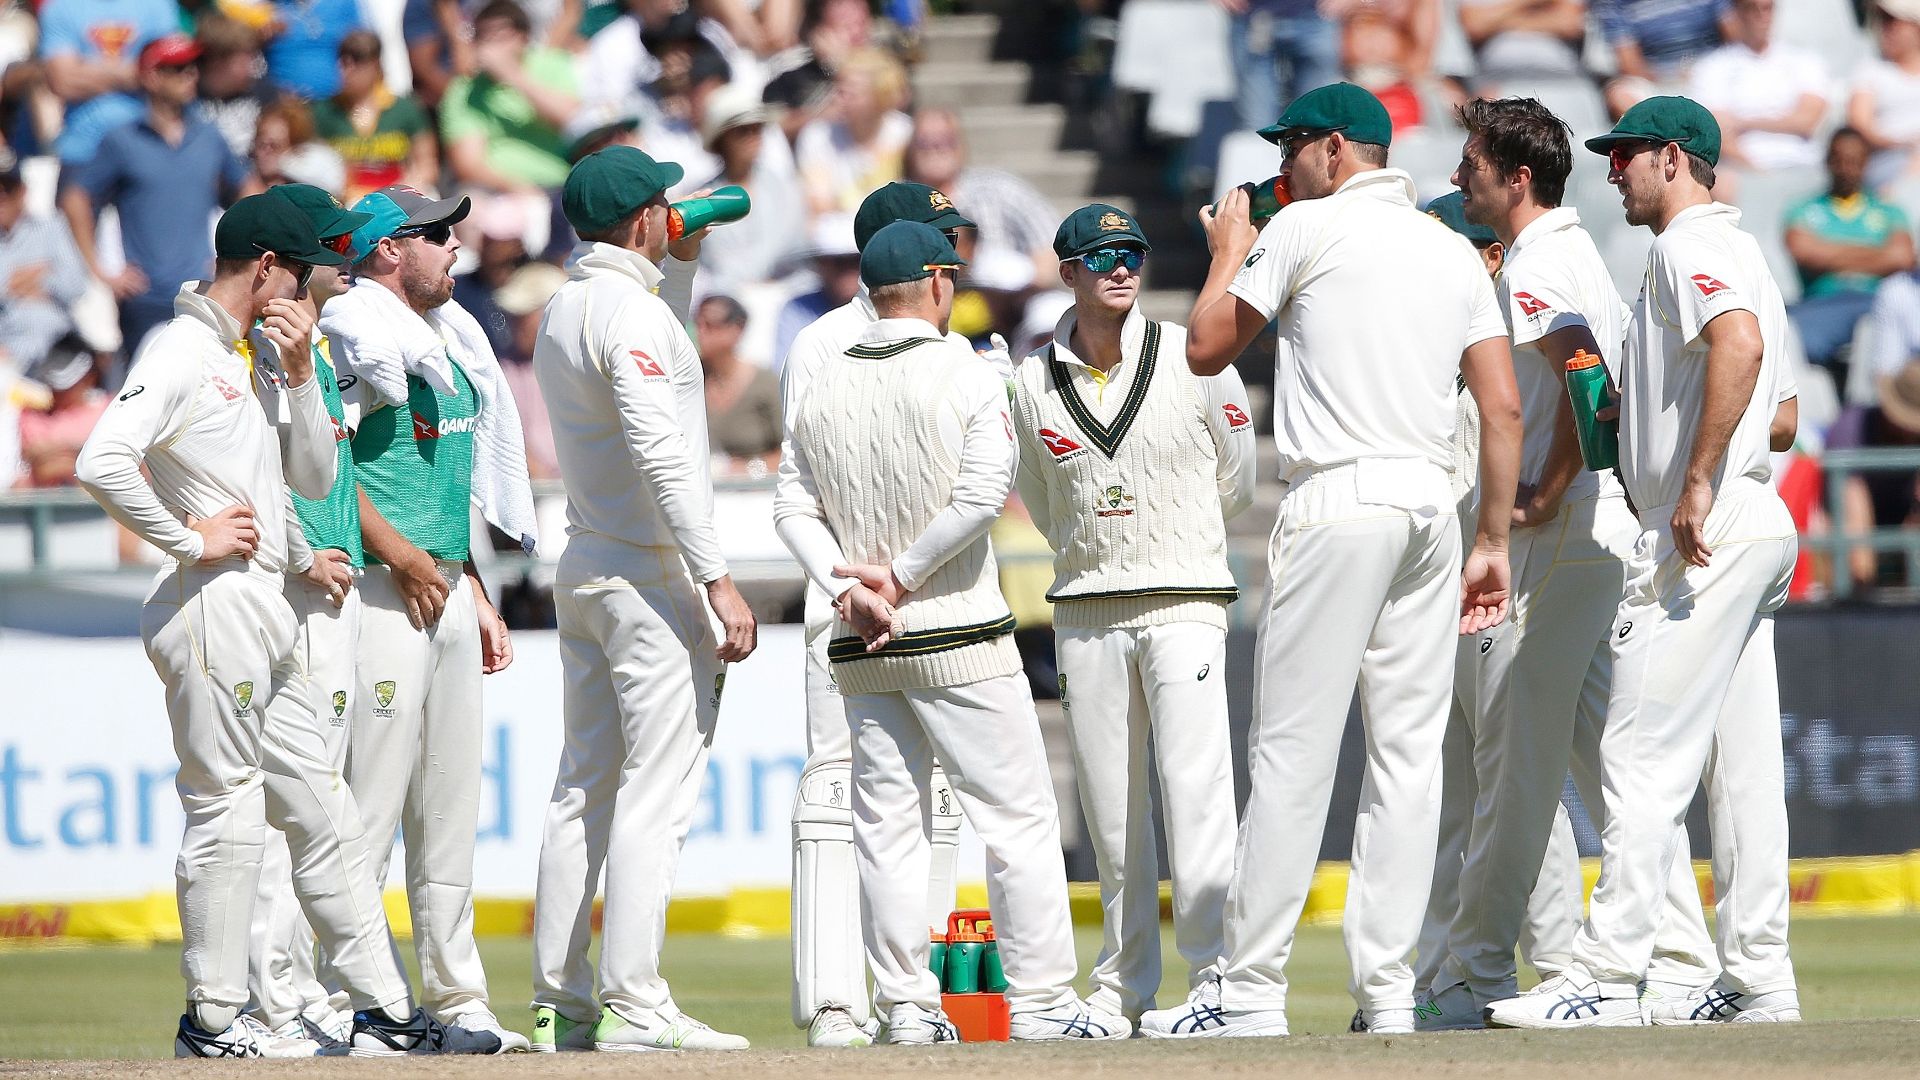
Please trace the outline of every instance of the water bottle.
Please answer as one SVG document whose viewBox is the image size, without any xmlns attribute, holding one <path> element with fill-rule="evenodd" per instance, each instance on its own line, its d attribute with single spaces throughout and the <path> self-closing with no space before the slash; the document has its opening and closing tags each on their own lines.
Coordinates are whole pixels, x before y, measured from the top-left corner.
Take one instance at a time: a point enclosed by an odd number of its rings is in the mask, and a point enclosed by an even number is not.
<svg viewBox="0 0 1920 1080">
<path fill-rule="evenodd" d="M 988 993 L 1003 993 L 1009 988 L 998 948 L 997 940 L 990 938 L 985 944 L 981 962 L 981 972 L 979 980 L 979 990 Z"/>
<path fill-rule="evenodd" d="M 1586 470 L 1601 471 L 1618 466 L 1619 453 L 1617 420 L 1599 421 L 1595 413 L 1613 403 L 1607 385 L 1607 376 L 1601 358 L 1579 350 L 1565 365 L 1565 378 L 1572 406 L 1579 445 Z"/>
<path fill-rule="evenodd" d="M 751 208 L 749 195 L 745 189 L 737 185 L 729 185 L 715 190 L 707 196 L 685 200 L 670 204 L 668 216 L 668 234 L 670 239 L 677 240 L 711 224 L 733 222 L 745 217 Z"/>
<path fill-rule="evenodd" d="M 946 936 L 942 931 L 932 930 L 930 937 L 930 949 L 929 966 L 938 981 L 944 985 L 947 944 Z"/>
<path fill-rule="evenodd" d="M 948 935 L 945 962 L 944 992 L 952 994 L 966 994 L 979 992 L 981 958 L 985 948 L 985 937 L 978 933 L 962 931 Z"/>
<path fill-rule="evenodd" d="M 1237 186 L 1248 194 L 1250 201 L 1250 220 L 1256 223 L 1272 217 L 1283 207 L 1292 201 L 1286 175 L 1278 175 L 1257 183 L 1249 182 Z M 1221 204 L 1216 203 L 1213 208 L 1216 214 L 1220 212 Z"/>
</svg>

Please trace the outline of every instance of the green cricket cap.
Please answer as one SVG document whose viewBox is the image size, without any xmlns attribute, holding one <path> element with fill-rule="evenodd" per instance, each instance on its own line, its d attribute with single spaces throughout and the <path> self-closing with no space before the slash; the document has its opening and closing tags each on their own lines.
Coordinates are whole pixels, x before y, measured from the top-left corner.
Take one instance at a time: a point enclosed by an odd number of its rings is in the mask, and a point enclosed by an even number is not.
<svg viewBox="0 0 1920 1080">
<path fill-rule="evenodd" d="M 869 289 L 923 279 L 931 275 L 936 268 L 958 268 L 967 265 L 938 227 L 927 223 L 912 221 L 896 221 L 876 231 L 862 252 L 860 262 L 861 280 Z"/>
<path fill-rule="evenodd" d="M 1374 94 L 1355 84 L 1342 82 L 1320 87 L 1303 94 L 1288 105 L 1276 123 L 1257 132 L 1266 140 L 1277 144 L 1296 135 L 1340 131 L 1350 140 L 1390 147 L 1392 138 L 1392 123 L 1385 107 Z"/>
<path fill-rule="evenodd" d="M 1584 144 L 1591 152 L 1605 155 L 1617 144 L 1631 142 L 1673 143 L 1711 165 L 1717 165 L 1721 149 L 1721 130 L 1712 112 L 1697 102 L 1683 96 L 1656 96 L 1642 100 L 1624 113 L 1610 132 L 1586 140 Z"/>
<path fill-rule="evenodd" d="M 215 252 L 219 258 L 256 259 L 269 252 L 282 259 L 314 265 L 340 265 L 347 260 L 323 245 L 311 219 L 293 202 L 273 190 L 244 198 L 236 202 L 222 214 L 215 228 Z"/>
<path fill-rule="evenodd" d="M 868 195 L 857 210 L 854 220 L 854 236 L 856 247 L 863 252 L 869 241 L 886 226 L 899 221 L 920 222 L 939 230 L 974 226 L 974 222 L 959 213 L 946 193 L 924 184 L 897 181 L 886 184 Z"/>
<path fill-rule="evenodd" d="M 1464 195 L 1456 189 L 1434 199 L 1427 205 L 1427 213 L 1467 239 L 1477 248 L 1484 248 L 1498 241 L 1497 235 L 1490 227 L 1468 221 L 1464 209 Z"/>
<path fill-rule="evenodd" d="M 584 157 L 572 167 L 563 187 L 562 208 L 569 223 L 581 234 L 596 234 L 606 231 L 683 179 L 684 171 L 679 164 L 658 161 L 640 149 L 624 145 L 609 146 Z"/>
<path fill-rule="evenodd" d="M 1053 249 L 1057 257 L 1063 261 L 1097 249 L 1114 246 L 1133 247 L 1150 252 L 1151 246 L 1135 216 L 1109 204 L 1095 203 L 1073 211 L 1060 225 L 1053 240 Z"/>
<path fill-rule="evenodd" d="M 292 202 L 306 214 L 313 223 L 318 237 L 324 240 L 350 233 L 373 219 L 372 215 L 348 210 L 329 192 L 315 185 L 295 183 L 278 184 L 269 189 Z"/>
</svg>

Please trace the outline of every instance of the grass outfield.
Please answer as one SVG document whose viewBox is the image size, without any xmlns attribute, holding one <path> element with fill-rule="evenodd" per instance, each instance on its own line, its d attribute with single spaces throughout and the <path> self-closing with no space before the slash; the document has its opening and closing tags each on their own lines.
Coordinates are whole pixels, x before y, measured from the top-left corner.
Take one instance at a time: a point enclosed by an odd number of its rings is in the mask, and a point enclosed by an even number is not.
<svg viewBox="0 0 1920 1080">
<path fill-rule="evenodd" d="M 646 1071 L 705 1077 L 760 1076 L 776 1070 L 784 1079 L 924 1074 L 924 1062 L 945 1061 L 972 1077 L 1003 1076 L 1027 1079 L 1116 1071 L 1193 1075 L 1283 1067 L 1405 1080 L 1408 1068 L 1439 1074 L 1541 1076 L 1546 1068 L 1575 1066 L 1585 1077 L 1683 1069 L 1757 1076 L 1920 1073 L 1920 1023 L 1868 1023 L 1873 1019 L 1920 1018 L 1920 917 L 1805 919 L 1794 925 L 1794 950 L 1807 1024 L 1787 1027 L 1553 1033 L 1467 1032 L 1378 1040 L 1343 1036 L 1352 1007 L 1338 928 L 1314 927 L 1302 931 L 1290 969 L 1293 1039 L 1195 1044 L 1124 1043 L 1097 1047 L 970 1047 L 852 1053 L 801 1052 L 803 1037 L 788 1021 L 787 951 L 783 942 L 686 935 L 671 939 L 665 965 L 681 1006 L 718 1027 L 748 1035 L 757 1049 L 744 1055 L 577 1055 L 485 1061 L 319 1061 L 281 1066 L 317 1076 L 364 1075 L 367 1067 L 448 1075 L 505 1070 L 564 1076 Z M 79 1077 L 144 1075 L 176 1068 L 100 1060 L 167 1057 L 179 1008 L 178 948 L 48 947 L 0 950 L 0 1074 Z M 481 941 L 498 1010 L 509 1027 L 526 1028 L 531 942 L 500 937 Z M 1097 950 L 1097 935 L 1082 928 L 1078 944 L 1084 962 Z M 249 1068 L 202 1062 L 192 1069 Z M 1163 1003 L 1180 997 L 1170 978 Z M 94 1059 L 54 1066 L 47 1058 Z"/>
</svg>

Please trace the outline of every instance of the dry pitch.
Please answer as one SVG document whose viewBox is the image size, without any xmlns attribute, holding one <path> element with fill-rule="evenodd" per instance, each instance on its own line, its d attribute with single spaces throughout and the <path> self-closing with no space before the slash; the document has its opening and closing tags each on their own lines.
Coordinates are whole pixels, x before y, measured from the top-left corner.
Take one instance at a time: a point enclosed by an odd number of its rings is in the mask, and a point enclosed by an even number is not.
<svg viewBox="0 0 1920 1080">
<path fill-rule="evenodd" d="M 0 952 L 0 1077 L 237 1077 L 268 1069 L 285 1076 L 606 1077 L 643 1073 L 660 1077 L 827 1080 L 943 1075 L 973 1080 L 1057 1080 L 1086 1076 L 1143 1076 L 1153 1080 L 1283 1073 L 1371 1080 L 1422 1077 L 1634 1078 L 1695 1075 L 1738 1079 L 1920 1076 L 1920 990 L 1920 917 L 1800 920 L 1794 927 L 1796 961 L 1809 1022 L 1801 1025 L 1543 1033 L 1492 1031 L 1377 1039 L 1343 1034 L 1351 1008 L 1337 928 L 1304 930 L 1291 967 L 1293 1039 L 1043 1047 L 997 1045 L 831 1052 L 807 1051 L 788 1018 L 785 942 L 683 936 L 670 941 L 667 969 L 681 1004 L 695 1015 L 753 1038 L 757 1049 L 740 1054 L 526 1055 L 492 1059 L 332 1060 L 260 1063 L 143 1061 L 169 1053 L 179 988 L 176 949 L 15 948 Z M 525 1028 L 529 948 L 523 939 L 483 941 L 497 1007 L 508 1025 Z M 1098 940 L 1082 930 L 1079 955 L 1090 960 Z M 1162 999 L 1177 997 L 1171 978 Z"/>
</svg>

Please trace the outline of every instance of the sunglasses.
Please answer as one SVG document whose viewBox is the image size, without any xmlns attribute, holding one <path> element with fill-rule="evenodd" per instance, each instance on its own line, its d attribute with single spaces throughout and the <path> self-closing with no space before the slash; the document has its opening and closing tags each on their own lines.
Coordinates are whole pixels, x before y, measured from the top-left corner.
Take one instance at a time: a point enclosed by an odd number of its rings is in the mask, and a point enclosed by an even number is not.
<svg viewBox="0 0 1920 1080">
<path fill-rule="evenodd" d="M 316 269 L 313 264 L 304 263 L 289 259 L 282 263 L 283 267 L 295 275 L 296 283 L 296 296 L 306 293 Z"/>
<path fill-rule="evenodd" d="M 1102 274 L 1110 272 L 1120 265 L 1124 265 L 1129 271 L 1138 272 L 1143 266 L 1147 252 L 1137 249 L 1104 248 L 1082 254 L 1077 257 L 1089 271 Z"/>
<path fill-rule="evenodd" d="M 1303 147 L 1342 128 L 1328 129 L 1302 132 L 1282 139 L 1280 145 L 1283 163 L 1292 160 Z"/>
<path fill-rule="evenodd" d="M 329 238 L 322 238 L 321 243 L 323 247 L 337 254 L 344 256 L 350 256 L 352 244 L 352 233 L 343 233 Z"/>
<path fill-rule="evenodd" d="M 1650 141 L 1620 143 L 1609 147 L 1607 156 L 1610 168 L 1613 173 L 1623 173 L 1632 160 L 1644 151 L 1663 145 Z"/>
<path fill-rule="evenodd" d="M 395 240 L 418 238 L 433 246 L 445 246 L 453 235 L 452 225 L 442 222 L 429 225 L 398 230 L 391 235 Z"/>
</svg>

